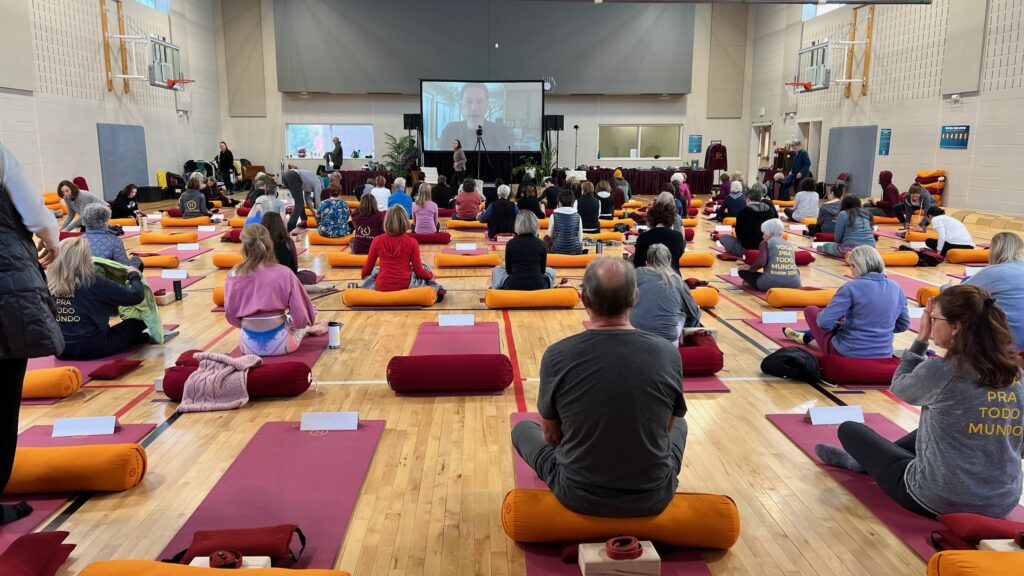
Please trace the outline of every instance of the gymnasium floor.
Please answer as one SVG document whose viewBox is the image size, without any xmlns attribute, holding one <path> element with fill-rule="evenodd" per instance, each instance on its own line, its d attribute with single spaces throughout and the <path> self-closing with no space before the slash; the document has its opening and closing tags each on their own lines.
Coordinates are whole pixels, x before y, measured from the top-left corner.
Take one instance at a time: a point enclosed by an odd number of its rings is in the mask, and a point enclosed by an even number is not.
<svg viewBox="0 0 1024 576">
<path fill-rule="evenodd" d="M 480 302 L 490 277 L 489 269 L 441 269 L 439 275 L 449 294 L 443 303 L 422 311 L 348 311 L 339 292 L 314 299 L 322 319 L 344 322 L 341 350 L 327 350 L 313 369 L 317 385 L 295 399 L 251 402 L 240 410 L 174 416 L 175 404 L 159 402 L 152 382 L 183 351 L 195 348 L 227 352 L 238 344 L 238 335 L 212 307 L 211 292 L 226 276 L 211 265 L 212 251 L 181 267 L 206 278 L 185 289 L 185 300 L 162 308 L 164 322 L 181 324 L 180 335 L 161 347 L 151 346 L 135 356 L 146 363 L 116 382 L 92 382 L 77 394 L 52 406 L 25 406 L 21 411 L 21 430 L 62 417 L 118 414 L 122 423 L 158 423 L 148 448 L 149 468 L 143 485 L 120 494 L 90 496 L 43 525 L 67 531 L 78 546 L 65 570 L 76 573 L 93 560 L 120 558 L 155 559 L 260 426 L 267 421 L 297 420 L 304 411 L 357 410 L 361 419 L 384 419 L 386 424 L 335 566 L 356 574 L 445 574 L 522 575 L 525 570 L 523 552 L 502 532 L 499 510 L 503 495 L 514 486 L 509 416 L 516 411 L 535 411 L 540 359 L 547 345 L 582 330 L 585 310 L 491 312 Z M 857 574 L 922 575 L 925 563 L 872 514 L 765 419 L 767 413 L 802 413 L 812 406 L 860 404 L 866 412 L 879 412 L 908 430 L 916 427 L 919 414 L 880 390 L 853 394 L 762 376 L 760 360 L 778 345 L 743 324 L 766 308 L 765 303 L 716 279 L 736 264 L 717 260 L 714 268 L 684 268 L 684 276 L 705 279 L 722 291 L 719 306 L 703 315 L 705 325 L 718 328 L 718 341 L 725 354 L 725 370 L 718 374 L 732 392 L 687 395 L 689 433 L 679 490 L 727 494 L 736 501 L 741 514 L 742 537 L 730 552 L 705 554 L 713 574 Z M 408 353 L 420 323 L 436 320 L 438 312 L 465 312 L 499 324 L 503 352 L 510 356 L 521 377 L 501 395 L 422 398 L 396 397 L 385 383 L 385 367 L 390 357 Z M 359 277 L 359 270 L 328 268 L 325 255 L 338 247 L 313 246 L 299 257 L 300 267 L 318 271 L 341 289 Z M 836 288 L 850 271 L 838 261 L 821 257 L 802 272 L 805 285 Z M 946 264 L 935 268 L 900 268 L 893 271 L 940 285 L 964 267 Z M 703 220 L 688 251 L 709 251 L 711 224 Z M 240 245 L 223 243 L 216 237 L 201 242 L 217 251 L 240 251 Z M 482 233 L 455 231 L 453 241 L 482 243 Z M 997 230 L 972 226 L 977 241 L 987 241 Z M 583 269 L 557 270 L 578 287 Z M 430 263 L 442 246 L 423 246 L 424 261 Z M 296 471 L 296 485 L 281 490 L 302 490 L 302 477 L 317 470 Z M 897 335 L 896 348 L 908 347 L 914 333 Z M 882 238 L 880 249 L 895 249 L 896 241 Z M 125 240 L 128 250 L 138 249 L 138 238 Z M 619 255 L 621 246 L 605 248 L 606 254 Z"/>
</svg>

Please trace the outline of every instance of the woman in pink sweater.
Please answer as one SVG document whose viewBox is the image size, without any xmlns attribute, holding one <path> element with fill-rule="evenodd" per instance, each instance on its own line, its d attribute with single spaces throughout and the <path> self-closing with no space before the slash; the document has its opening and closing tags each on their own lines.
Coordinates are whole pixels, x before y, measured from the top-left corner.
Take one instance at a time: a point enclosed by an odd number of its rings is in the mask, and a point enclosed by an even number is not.
<svg viewBox="0 0 1024 576">
<path fill-rule="evenodd" d="M 413 233 L 434 233 L 439 230 L 438 223 L 438 205 L 431 198 L 432 194 L 430 185 L 424 182 L 419 184 L 418 192 L 416 196 L 415 203 L 412 209 L 413 221 Z"/>
<path fill-rule="evenodd" d="M 261 356 L 275 356 L 287 354 L 296 350 L 306 334 L 316 335 L 326 332 L 326 325 L 315 324 L 317 311 L 295 274 L 288 268 L 277 263 L 271 239 L 267 229 L 259 224 L 244 227 L 240 237 L 244 260 L 231 270 L 225 284 L 225 316 L 228 323 L 242 329 L 241 346 L 243 353 Z"/>
</svg>

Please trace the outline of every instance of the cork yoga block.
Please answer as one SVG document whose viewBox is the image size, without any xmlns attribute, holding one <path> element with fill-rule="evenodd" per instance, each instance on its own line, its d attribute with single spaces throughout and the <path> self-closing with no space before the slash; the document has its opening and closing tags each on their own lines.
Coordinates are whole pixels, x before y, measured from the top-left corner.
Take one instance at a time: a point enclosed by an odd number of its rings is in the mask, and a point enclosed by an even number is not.
<svg viewBox="0 0 1024 576">
<path fill-rule="evenodd" d="M 126 490 L 139 484 L 145 476 L 147 464 L 146 452 L 139 443 L 91 445 L 33 448 L 23 447 L 16 450 L 13 471 L 3 495 L 93 492 L 116 492 Z"/>
<path fill-rule="evenodd" d="M 25 375 L 23 384 L 22 399 L 42 399 L 63 398 L 71 396 L 80 389 L 82 382 L 82 375 L 78 368 L 67 366 L 27 371 Z"/>
</svg>

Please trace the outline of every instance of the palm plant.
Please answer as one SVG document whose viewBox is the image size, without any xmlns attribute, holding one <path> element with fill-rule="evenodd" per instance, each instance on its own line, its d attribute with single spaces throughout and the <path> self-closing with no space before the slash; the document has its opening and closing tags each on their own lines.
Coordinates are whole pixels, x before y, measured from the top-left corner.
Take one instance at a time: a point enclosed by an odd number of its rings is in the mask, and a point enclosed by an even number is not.
<svg viewBox="0 0 1024 576">
<path fill-rule="evenodd" d="M 408 135 L 397 138 L 389 133 L 385 133 L 385 152 L 381 158 L 386 168 L 390 171 L 393 178 L 404 178 L 408 177 L 405 165 L 406 158 L 413 146 L 413 137 Z"/>
</svg>

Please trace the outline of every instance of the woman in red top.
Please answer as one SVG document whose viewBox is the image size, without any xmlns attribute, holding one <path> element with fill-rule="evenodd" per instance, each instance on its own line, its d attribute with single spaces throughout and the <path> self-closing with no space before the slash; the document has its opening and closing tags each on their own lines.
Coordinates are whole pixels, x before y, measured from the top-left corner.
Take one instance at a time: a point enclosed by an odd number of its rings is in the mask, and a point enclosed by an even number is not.
<svg viewBox="0 0 1024 576">
<path fill-rule="evenodd" d="M 373 239 L 384 232 L 384 212 L 379 211 L 376 199 L 372 194 L 363 194 L 358 209 L 351 215 L 353 233 L 353 237 L 350 241 L 350 249 L 353 254 L 368 254 Z"/>
<path fill-rule="evenodd" d="M 441 302 L 446 290 L 434 280 L 435 276 L 421 261 L 418 242 L 406 232 L 409 226 L 409 216 L 401 205 L 395 205 L 387 210 L 384 220 L 384 234 L 374 238 L 370 246 L 366 262 L 362 270 L 363 283 L 362 287 L 379 291 L 396 291 L 425 286 L 437 288 L 437 301 Z M 374 266 L 379 258 L 380 266 Z"/>
</svg>

